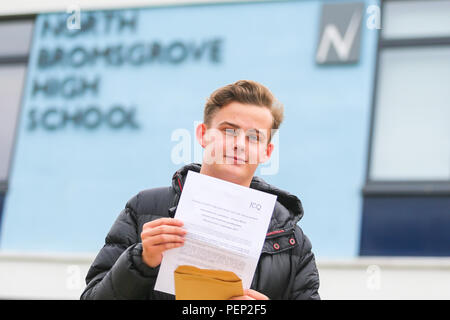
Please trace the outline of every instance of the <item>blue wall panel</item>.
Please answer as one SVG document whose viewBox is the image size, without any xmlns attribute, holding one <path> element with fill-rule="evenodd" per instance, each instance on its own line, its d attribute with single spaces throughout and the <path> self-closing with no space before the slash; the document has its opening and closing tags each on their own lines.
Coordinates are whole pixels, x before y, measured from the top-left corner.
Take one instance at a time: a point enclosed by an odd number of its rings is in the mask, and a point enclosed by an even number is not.
<svg viewBox="0 0 450 320">
<path fill-rule="evenodd" d="M 450 256 L 450 197 L 418 197 L 409 197 L 405 196 L 397 197 L 378 196 L 376 197 L 365 197 L 364 202 L 360 254 L 366 256 Z"/>
</svg>

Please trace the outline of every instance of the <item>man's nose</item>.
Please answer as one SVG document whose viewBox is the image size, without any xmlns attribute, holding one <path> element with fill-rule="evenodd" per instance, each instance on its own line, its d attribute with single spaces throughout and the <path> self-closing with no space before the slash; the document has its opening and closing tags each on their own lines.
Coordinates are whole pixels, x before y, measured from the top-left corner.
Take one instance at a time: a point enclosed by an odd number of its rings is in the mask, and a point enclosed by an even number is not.
<svg viewBox="0 0 450 320">
<path fill-rule="evenodd" d="M 240 130 L 239 134 L 235 136 L 235 149 L 241 150 L 245 150 L 246 136 L 244 131 L 242 130 Z"/>
</svg>

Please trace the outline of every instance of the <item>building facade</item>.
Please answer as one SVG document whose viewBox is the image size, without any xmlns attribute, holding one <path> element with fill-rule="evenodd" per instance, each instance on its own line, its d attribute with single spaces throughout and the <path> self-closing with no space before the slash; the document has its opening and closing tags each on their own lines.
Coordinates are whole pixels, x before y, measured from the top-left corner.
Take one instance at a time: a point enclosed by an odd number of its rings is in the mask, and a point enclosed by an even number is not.
<svg viewBox="0 0 450 320">
<path fill-rule="evenodd" d="M 257 174 L 266 181 L 299 196 L 306 214 L 299 224 L 311 240 L 318 258 L 348 258 L 360 256 L 450 256 L 450 108 L 449 102 L 450 68 L 450 1 L 336 1 L 302 0 L 296 1 L 234 1 L 143 4 L 132 8 L 125 4 L 103 8 L 56 7 L 34 12 L 4 13 L 0 21 L 0 91 L 1 113 L 0 126 L 1 250 L 67 253 L 96 252 L 102 247 L 106 234 L 128 199 L 143 189 L 169 185 L 173 173 L 184 164 L 201 161 L 201 148 L 195 141 L 194 128 L 202 119 L 205 100 L 214 89 L 241 79 L 253 79 L 268 86 L 285 107 L 285 119 L 274 141 L 276 148 L 270 162 L 258 169 Z"/>
</svg>

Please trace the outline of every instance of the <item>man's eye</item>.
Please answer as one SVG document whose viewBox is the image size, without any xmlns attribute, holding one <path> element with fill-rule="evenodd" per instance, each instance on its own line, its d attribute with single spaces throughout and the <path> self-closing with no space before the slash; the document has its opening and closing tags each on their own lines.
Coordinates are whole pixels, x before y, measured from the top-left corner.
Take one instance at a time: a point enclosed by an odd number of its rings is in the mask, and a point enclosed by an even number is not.
<svg viewBox="0 0 450 320">
<path fill-rule="evenodd" d="M 249 141 L 253 142 L 257 142 L 259 141 L 259 137 L 257 135 L 251 134 L 252 135 L 248 135 Z"/>
<path fill-rule="evenodd" d="M 225 133 L 228 135 L 233 135 L 233 136 L 237 135 L 237 130 L 235 129 L 225 129 Z"/>
</svg>

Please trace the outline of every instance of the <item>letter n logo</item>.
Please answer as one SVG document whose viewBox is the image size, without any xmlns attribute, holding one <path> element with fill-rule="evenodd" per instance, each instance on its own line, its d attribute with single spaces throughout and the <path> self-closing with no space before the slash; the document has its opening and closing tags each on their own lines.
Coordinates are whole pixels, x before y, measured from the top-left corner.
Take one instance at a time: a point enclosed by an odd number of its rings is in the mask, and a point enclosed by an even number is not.
<svg viewBox="0 0 450 320">
<path fill-rule="evenodd" d="M 319 64 L 329 64 L 356 63 L 359 59 L 361 29 L 361 25 L 364 7 L 363 3 L 358 2 L 356 3 L 339 3 L 331 4 L 327 3 L 322 6 L 322 15 L 320 29 L 320 34 L 315 61 Z"/>
</svg>

